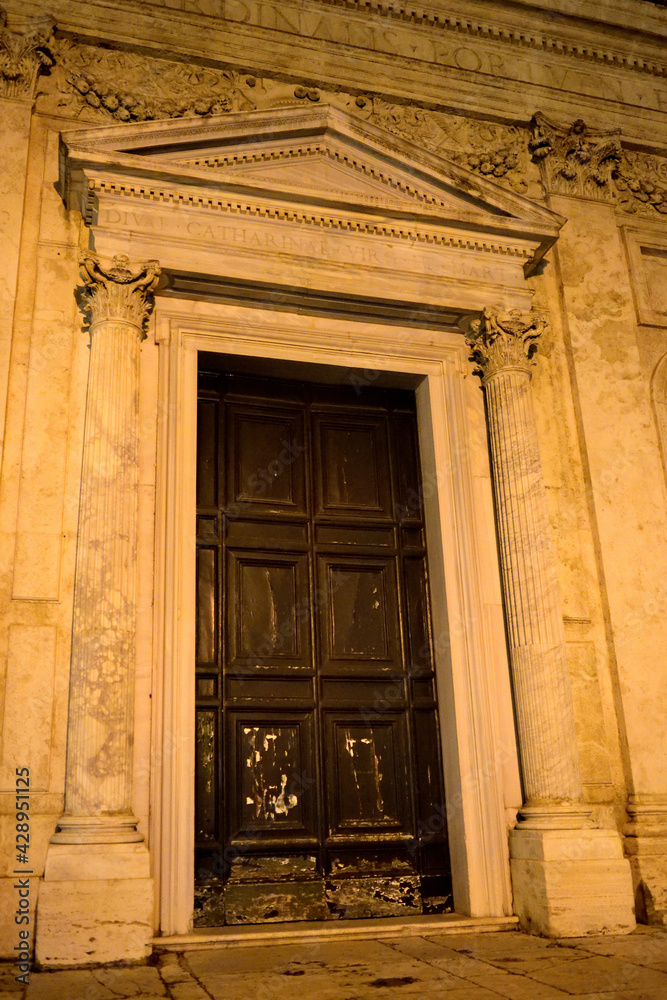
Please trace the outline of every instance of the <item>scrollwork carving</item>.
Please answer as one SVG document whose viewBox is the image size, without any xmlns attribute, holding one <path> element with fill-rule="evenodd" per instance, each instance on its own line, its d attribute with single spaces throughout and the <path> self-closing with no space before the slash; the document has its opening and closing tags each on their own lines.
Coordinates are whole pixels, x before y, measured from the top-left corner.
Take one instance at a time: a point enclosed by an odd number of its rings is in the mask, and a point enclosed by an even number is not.
<svg viewBox="0 0 667 1000">
<path fill-rule="evenodd" d="M 104 320 L 114 320 L 133 324 L 142 334 L 153 306 L 153 293 L 157 285 L 161 272 L 158 262 L 153 260 L 140 264 L 136 270 L 130 269 L 128 255 L 122 254 L 114 256 L 110 267 L 105 267 L 94 253 L 85 252 L 80 255 L 79 262 L 85 287 L 85 297 L 89 312 L 91 327 Z"/>
<path fill-rule="evenodd" d="M 53 66 L 54 60 L 50 44 L 55 22 L 50 16 L 44 16 L 39 18 L 10 19 L 3 17 L 0 29 L 0 97 L 31 100 L 34 96 L 37 77 L 41 70 Z"/>
<path fill-rule="evenodd" d="M 530 373 L 530 360 L 537 348 L 536 342 L 546 327 L 547 322 L 545 317 L 534 314 L 522 314 L 519 310 L 501 311 L 491 308 L 484 308 L 481 318 L 471 321 L 466 342 L 470 347 L 472 358 L 476 364 L 476 373 L 481 374 L 484 380 L 504 370 L 517 369 Z"/>
<path fill-rule="evenodd" d="M 555 125 L 538 112 L 532 120 L 532 135 L 528 143 L 533 159 L 541 164 L 546 188 L 554 193 L 574 194 L 599 200 L 608 200 L 627 213 L 667 214 L 667 158 L 621 149 L 620 130 L 605 132 L 588 128 L 582 120 L 577 120 L 569 127 Z"/>
</svg>

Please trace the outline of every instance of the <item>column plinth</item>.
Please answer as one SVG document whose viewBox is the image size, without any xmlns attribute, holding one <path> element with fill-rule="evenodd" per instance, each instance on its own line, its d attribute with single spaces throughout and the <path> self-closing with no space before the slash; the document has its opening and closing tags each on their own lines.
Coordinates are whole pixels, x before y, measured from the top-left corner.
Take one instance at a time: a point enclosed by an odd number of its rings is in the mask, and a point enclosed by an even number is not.
<svg viewBox="0 0 667 1000">
<path fill-rule="evenodd" d="M 592 829 L 591 810 L 585 805 L 579 766 L 572 697 L 554 549 L 531 390 L 531 357 L 546 324 L 542 317 L 486 310 L 471 326 L 468 341 L 485 389 L 504 603 L 524 795 L 516 829 L 509 835 L 516 910 L 526 928 L 550 935 L 590 933 L 612 926 L 619 932 L 634 927 L 628 871 L 617 832 Z M 599 877 L 605 871 L 605 892 Z"/>
<path fill-rule="evenodd" d="M 65 810 L 50 844 L 39 906 L 37 959 L 49 966 L 145 958 L 152 935 L 152 887 L 147 849 L 132 811 L 132 787 L 137 563 L 139 371 L 140 346 L 160 271 L 155 261 L 130 269 L 125 255 L 116 256 L 108 269 L 93 255 L 86 252 L 80 257 L 90 324 L 91 345 L 85 420 L 74 597 L 65 797 Z M 63 911 L 68 913 L 67 927 L 61 928 Z M 119 938 L 118 921 L 126 926 Z"/>
</svg>

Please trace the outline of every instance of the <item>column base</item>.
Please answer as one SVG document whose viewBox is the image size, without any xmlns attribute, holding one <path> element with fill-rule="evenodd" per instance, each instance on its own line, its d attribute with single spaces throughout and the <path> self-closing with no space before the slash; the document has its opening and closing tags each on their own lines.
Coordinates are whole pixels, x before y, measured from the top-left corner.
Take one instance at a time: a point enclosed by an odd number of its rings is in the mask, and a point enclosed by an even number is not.
<svg viewBox="0 0 667 1000">
<path fill-rule="evenodd" d="M 626 829 L 625 850 L 629 858 L 635 890 L 637 920 L 643 923 L 667 926 L 667 795 L 631 795 L 627 808 L 630 820 Z"/>
<path fill-rule="evenodd" d="M 510 859 L 515 911 L 524 930 L 547 937 L 575 937 L 603 933 L 618 934 L 631 932 L 635 927 L 632 881 L 629 863 L 623 856 L 621 838 L 615 831 L 596 829 L 535 829 L 518 827 L 510 832 Z"/>
<path fill-rule="evenodd" d="M 137 820 L 131 813 L 107 817 L 93 817 L 64 815 L 58 821 L 56 830 L 51 839 L 51 844 L 69 844 L 73 845 L 90 844 L 110 844 L 137 843 L 143 841 L 143 836 L 137 829 Z"/>
<path fill-rule="evenodd" d="M 64 844 L 52 842 L 49 846 L 44 878 L 40 888 L 37 906 L 35 954 L 38 967 L 49 968 L 87 965 L 99 963 L 143 961 L 151 954 L 154 918 L 153 907 L 153 881 L 150 875 L 149 854 L 145 843 L 127 844 Z"/>
</svg>

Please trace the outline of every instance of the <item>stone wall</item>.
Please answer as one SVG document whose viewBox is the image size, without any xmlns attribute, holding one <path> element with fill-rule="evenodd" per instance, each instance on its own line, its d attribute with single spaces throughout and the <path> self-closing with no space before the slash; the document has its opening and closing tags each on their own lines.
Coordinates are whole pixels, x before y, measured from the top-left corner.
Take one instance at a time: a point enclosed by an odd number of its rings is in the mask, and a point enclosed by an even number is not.
<svg viewBox="0 0 667 1000">
<path fill-rule="evenodd" d="M 667 353 L 667 66 L 660 63 L 660 38 L 667 24 L 664 10 L 644 0 L 627 0 L 596 20 L 580 22 L 574 2 L 561 20 L 519 4 L 513 14 L 481 1 L 415 8 L 346 2 L 227 0 L 138 5 L 117 0 L 115 22 L 97 4 L 60 0 L 20 8 L 10 3 L 0 40 L 1 176 L 0 412 L 2 416 L 0 688 L 4 693 L 0 771 L 0 937 L 10 957 L 15 935 L 15 767 L 31 767 L 30 869 L 34 883 L 43 874 L 47 845 L 63 809 L 73 592 L 89 347 L 75 295 L 78 250 L 88 240 L 80 216 L 65 209 L 58 190 L 58 132 L 86 126 L 212 115 L 301 104 L 331 104 L 558 212 L 567 219 L 556 247 L 528 281 L 536 308 L 550 317 L 533 380 L 539 438 L 556 553 L 585 797 L 599 824 L 624 830 L 630 810 L 627 846 L 633 860 L 639 917 L 664 920 L 667 857 L 666 590 L 663 567 L 667 552 L 667 391 L 661 365 Z M 144 834 L 148 831 L 150 735 L 145 713 L 138 711 L 133 808 Z M 139 627 L 144 652 L 150 647 L 150 572 L 143 570 Z M 150 533 L 155 496 L 150 480 L 143 490 L 139 516 Z M 150 697 L 150 653 L 140 657 L 137 700 Z M 151 413 L 142 439 L 150 456 L 155 441 Z M 144 365 L 155 366 L 150 344 L 143 344 Z"/>
</svg>

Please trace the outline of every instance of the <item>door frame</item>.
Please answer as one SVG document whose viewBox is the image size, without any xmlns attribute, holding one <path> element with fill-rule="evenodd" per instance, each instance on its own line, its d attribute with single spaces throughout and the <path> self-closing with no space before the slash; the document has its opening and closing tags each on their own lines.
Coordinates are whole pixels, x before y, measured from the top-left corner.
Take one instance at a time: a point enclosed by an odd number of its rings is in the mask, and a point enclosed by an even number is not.
<svg viewBox="0 0 667 1000">
<path fill-rule="evenodd" d="M 316 364 L 338 367 L 344 382 L 353 369 L 373 383 L 379 371 L 389 384 L 415 384 L 431 592 L 438 699 L 455 911 L 472 916 L 510 916 L 512 908 L 507 831 L 521 803 L 519 776 L 502 609 L 483 398 L 461 333 L 257 308 L 223 302 L 158 299 L 154 321 L 159 349 L 154 617 L 154 683 L 152 703 L 151 847 L 156 885 L 156 927 L 162 936 L 190 933 L 194 890 L 194 669 L 196 421 L 198 353 L 203 351 L 279 360 L 294 365 L 294 378 L 307 379 L 304 366 Z"/>
</svg>

